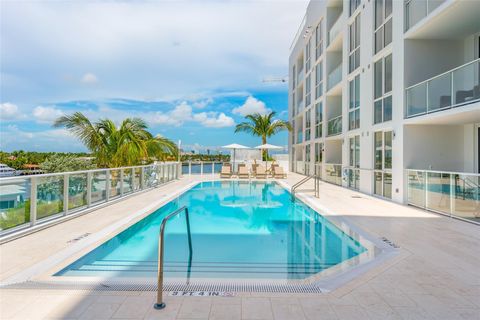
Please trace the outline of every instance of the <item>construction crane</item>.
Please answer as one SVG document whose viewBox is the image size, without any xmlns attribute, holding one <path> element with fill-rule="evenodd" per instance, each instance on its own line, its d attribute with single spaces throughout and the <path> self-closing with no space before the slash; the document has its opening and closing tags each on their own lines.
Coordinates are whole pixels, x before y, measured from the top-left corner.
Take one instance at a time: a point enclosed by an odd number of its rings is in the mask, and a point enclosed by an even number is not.
<svg viewBox="0 0 480 320">
<path fill-rule="evenodd" d="M 277 82 L 285 83 L 288 82 L 288 77 L 268 77 L 263 79 L 262 82 L 266 83 Z"/>
</svg>

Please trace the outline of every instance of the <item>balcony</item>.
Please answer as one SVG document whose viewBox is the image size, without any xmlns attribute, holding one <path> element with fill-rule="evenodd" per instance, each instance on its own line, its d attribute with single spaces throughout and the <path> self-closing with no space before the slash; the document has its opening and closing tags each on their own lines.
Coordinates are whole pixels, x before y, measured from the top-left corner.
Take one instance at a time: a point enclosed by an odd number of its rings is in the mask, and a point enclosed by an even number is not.
<svg viewBox="0 0 480 320">
<path fill-rule="evenodd" d="M 450 0 L 410 0 L 405 2 L 405 39 L 461 39 L 476 33 L 480 30 L 480 19 L 478 19 L 480 12 L 480 7 L 478 1 Z"/>
<path fill-rule="evenodd" d="M 342 65 L 340 64 L 328 75 L 327 82 L 327 91 L 331 89 L 337 84 L 341 81 L 342 77 Z"/>
<path fill-rule="evenodd" d="M 340 164 L 336 164 L 326 163 L 325 166 L 325 175 L 323 178 L 324 181 L 337 185 L 341 186 L 342 184 L 342 165 Z"/>
<path fill-rule="evenodd" d="M 407 170 L 408 182 L 407 190 L 408 198 L 408 204 L 444 214 L 446 215 L 480 223 L 480 174 L 465 173 L 457 172 L 447 172 L 424 170 Z"/>
<path fill-rule="evenodd" d="M 298 131 L 296 142 L 298 144 L 303 142 L 303 134 L 301 130 L 299 133 Z"/>
<path fill-rule="evenodd" d="M 327 136 L 332 136 L 337 135 L 342 133 L 342 115 L 338 116 L 329 120 L 328 121 L 328 125 Z"/>
<path fill-rule="evenodd" d="M 441 74 L 412 86 L 406 89 L 406 99 L 405 118 L 409 118 L 452 108 L 472 103 L 480 100 L 480 82 L 479 78 L 480 68 L 480 58 L 466 64 Z"/>
<path fill-rule="evenodd" d="M 428 15 L 446 1 L 444 0 L 410 0 L 405 2 L 405 7 L 406 21 L 405 19 L 406 26 L 406 30 L 408 30 Z"/>
<path fill-rule="evenodd" d="M 297 74 L 297 82 L 296 82 L 298 86 L 303 80 L 304 78 L 304 70 L 303 68 L 299 70 Z"/>
<path fill-rule="evenodd" d="M 297 110 L 296 115 L 298 115 L 303 111 L 305 106 L 304 101 L 305 100 L 300 100 L 302 101 L 298 101 L 297 104 Z"/>
<path fill-rule="evenodd" d="M 330 29 L 328 35 L 328 45 L 330 45 L 340 33 L 342 30 L 342 24 L 340 20 L 341 20 L 342 15 L 341 13 L 335 22 Z"/>
</svg>

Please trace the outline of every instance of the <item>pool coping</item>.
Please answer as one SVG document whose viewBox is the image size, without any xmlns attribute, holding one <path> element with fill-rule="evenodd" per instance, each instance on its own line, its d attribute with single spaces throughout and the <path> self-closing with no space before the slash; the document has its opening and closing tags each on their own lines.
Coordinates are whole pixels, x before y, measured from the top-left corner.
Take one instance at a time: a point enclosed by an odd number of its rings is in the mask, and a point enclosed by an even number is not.
<svg viewBox="0 0 480 320">
<path fill-rule="evenodd" d="M 367 251 L 307 278 L 294 280 L 274 279 L 231 279 L 199 278 L 191 279 L 187 285 L 184 279 L 170 278 L 166 279 L 164 291 L 169 288 L 173 290 L 211 288 L 220 288 L 224 291 L 290 292 L 310 292 L 314 293 L 329 292 L 343 285 L 384 262 L 398 253 L 397 249 L 374 237 L 354 226 L 350 221 L 315 202 L 313 196 L 297 192 L 296 197 L 335 226 L 361 244 Z M 249 183 L 253 181 L 266 182 L 274 182 L 290 193 L 290 187 L 285 181 L 262 179 L 263 180 L 222 179 L 214 178 L 205 180 L 191 182 L 164 196 L 159 200 L 101 230 L 89 236 L 24 270 L 4 280 L 0 285 L 4 288 L 16 288 L 20 287 L 45 288 L 64 287 L 77 288 L 115 290 L 122 288 L 126 290 L 156 290 L 156 279 L 139 277 L 133 278 L 71 277 L 66 276 L 56 277 L 56 273 L 131 226 L 199 184 L 204 182 L 227 181 L 244 181 Z"/>
</svg>

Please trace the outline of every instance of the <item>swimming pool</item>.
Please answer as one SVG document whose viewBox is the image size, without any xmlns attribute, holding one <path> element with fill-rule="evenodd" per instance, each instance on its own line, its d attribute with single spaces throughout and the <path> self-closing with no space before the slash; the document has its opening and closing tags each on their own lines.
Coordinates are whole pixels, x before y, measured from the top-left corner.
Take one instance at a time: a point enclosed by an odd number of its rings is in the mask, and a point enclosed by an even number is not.
<svg viewBox="0 0 480 320">
<path fill-rule="evenodd" d="M 366 250 L 361 244 L 298 199 L 292 200 L 290 193 L 275 182 L 219 181 L 199 183 L 175 199 L 101 245 L 54 275 L 59 276 L 76 276 L 114 278 L 156 277 L 159 227 L 163 218 L 176 209 L 186 205 L 189 209 L 193 249 L 192 265 L 188 265 L 189 258 L 185 217 L 182 212 L 167 223 L 165 238 L 165 278 L 201 278 L 304 279 L 358 256 Z"/>
</svg>

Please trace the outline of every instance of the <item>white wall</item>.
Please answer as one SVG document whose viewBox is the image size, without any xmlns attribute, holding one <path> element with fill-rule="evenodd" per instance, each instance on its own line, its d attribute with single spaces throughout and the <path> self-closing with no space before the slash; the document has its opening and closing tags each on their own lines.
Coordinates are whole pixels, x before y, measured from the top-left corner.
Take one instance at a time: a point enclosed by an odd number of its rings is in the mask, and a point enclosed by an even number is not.
<svg viewBox="0 0 480 320">
<path fill-rule="evenodd" d="M 427 169 L 443 171 L 464 171 L 465 155 L 464 126 L 460 125 L 411 125 L 404 128 L 404 161 L 406 169 Z"/>
<path fill-rule="evenodd" d="M 422 39 L 420 40 L 405 40 L 404 50 L 405 68 L 405 83 L 406 87 L 410 86 L 427 79 L 447 71 L 463 64 L 464 60 L 464 45 L 463 41 L 457 40 L 430 40 Z"/>
</svg>

